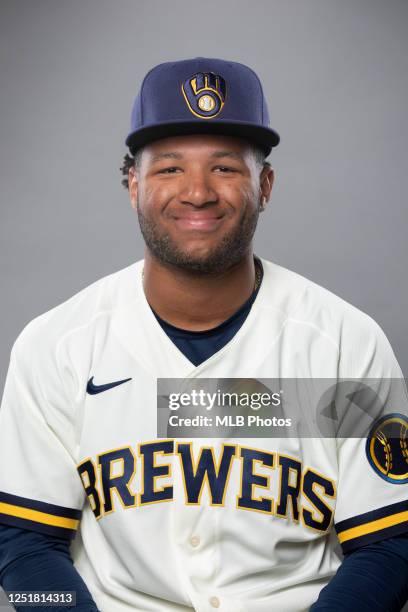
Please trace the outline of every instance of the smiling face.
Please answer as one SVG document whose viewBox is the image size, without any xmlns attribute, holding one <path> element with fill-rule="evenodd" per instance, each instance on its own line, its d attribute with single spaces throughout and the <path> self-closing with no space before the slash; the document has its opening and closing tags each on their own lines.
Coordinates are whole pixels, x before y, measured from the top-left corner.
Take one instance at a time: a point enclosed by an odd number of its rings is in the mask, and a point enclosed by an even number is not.
<svg viewBox="0 0 408 612">
<path fill-rule="evenodd" d="M 144 148 L 138 168 L 129 172 L 129 187 L 132 204 L 137 211 L 141 230 L 148 250 L 159 262 L 188 270 L 209 273 L 220 271 L 237 263 L 251 251 L 252 240 L 257 224 L 261 202 L 268 200 L 273 180 L 273 170 L 267 165 L 263 170 L 257 162 L 250 144 L 237 138 L 214 135 L 189 135 L 163 139 L 152 143 Z"/>
</svg>

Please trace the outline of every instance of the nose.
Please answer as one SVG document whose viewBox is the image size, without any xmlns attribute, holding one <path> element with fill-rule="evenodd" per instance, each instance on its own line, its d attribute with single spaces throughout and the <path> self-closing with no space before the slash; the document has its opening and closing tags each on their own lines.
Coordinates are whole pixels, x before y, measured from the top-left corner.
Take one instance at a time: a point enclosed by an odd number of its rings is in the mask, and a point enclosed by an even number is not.
<svg viewBox="0 0 408 612">
<path fill-rule="evenodd" d="M 195 207 L 202 207 L 219 202 L 218 201 L 218 194 L 211 184 L 211 180 L 205 172 L 201 170 L 186 173 L 184 179 L 184 183 L 179 195 L 181 203 L 191 205 Z"/>
</svg>

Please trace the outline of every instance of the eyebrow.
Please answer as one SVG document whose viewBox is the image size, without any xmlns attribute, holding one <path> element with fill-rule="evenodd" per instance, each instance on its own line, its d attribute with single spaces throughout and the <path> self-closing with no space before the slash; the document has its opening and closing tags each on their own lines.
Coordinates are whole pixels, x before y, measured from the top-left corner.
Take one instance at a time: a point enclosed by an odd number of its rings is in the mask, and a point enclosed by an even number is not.
<svg viewBox="0 0 408 612">
<path fill-rule="evenodd" d="M 163 153 L 159 153 L 151 158 L 151 162 L 154 163 L 159 161 L 163 159 L 183 159 L 184 156 L 182 154 L 175 152 L 167 152 Z M 239 161 L 243 161 L 243 156 L 239 153 L 232 151 L 216 151 L 210 155 L 211 158 L 221 158 L 228 157 L 239 160 Z"/>
<path fill-rule="evenodd" d="M 175 152 L 168 152 L 166 153 L 160 153 L 152 157 L 151 160 L 153 163 L 161 160 L 164 159 L 170 158 L 171 159 L 181 159 L 184 157 L 180 154 Z"/>
<path fill-rule="evenodd" d="M 214 158 L 230 157 L 238 160 L 243 161 L 243 157 L 240 153 L 232 151 L 216 151 L 210 156 Z"/>
</svg>

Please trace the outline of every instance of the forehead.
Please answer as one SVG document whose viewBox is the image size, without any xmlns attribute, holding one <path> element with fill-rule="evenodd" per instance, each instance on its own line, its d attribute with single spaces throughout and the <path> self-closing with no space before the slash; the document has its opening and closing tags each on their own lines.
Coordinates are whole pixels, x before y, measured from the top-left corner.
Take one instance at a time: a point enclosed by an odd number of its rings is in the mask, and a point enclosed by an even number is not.
<svg viewBox="0 0 408 612">
<path fill-rule="evenodd" d="M 152 162 L 170 154 L 174 157 L 189 157 L 193 155 L 203 157 L 221 157 L 222 155 L 235 157 L 244 161 L 247 156 L 251 154 L 252 148 L 249 142 L 238 138 L 220 135 L 211 135 L 207 134 L 199 135 L 194 134 L 165 138 L 146 145 L 143 150 L 143 157 L 148 161 Z"/>
</svg>

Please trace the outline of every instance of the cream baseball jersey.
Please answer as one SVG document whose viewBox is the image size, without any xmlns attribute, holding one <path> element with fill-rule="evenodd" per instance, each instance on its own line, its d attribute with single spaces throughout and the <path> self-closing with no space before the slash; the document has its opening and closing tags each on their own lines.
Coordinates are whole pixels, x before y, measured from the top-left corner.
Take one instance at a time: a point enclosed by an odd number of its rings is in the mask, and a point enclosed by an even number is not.
<svg viewBox="0 0 408 612">
<path fill-rule="evenodd" d="M 157 378 L 197 379 L 250 378 L 371 378 L 386 381 L 403 378 L 387 338 L 372 319 L 336 296 L 300 276 L 263 259 L 263 283 L 246 321 L 228 344 L 198 367 L 193 366 L 165 334 L 146 301 L 142 281 L 142 260 L 95 283 L 61 305 L 29 323 L 13 347 L 0 415 L 0 522 L 67 538 L 75 537 L 71 546 L 74 562 L 102 612 L 189 610 L 242 612 L 307 611 L 340 565 L 333 547 L 339 541 L 346 550 L 408 530 L 407 470 L 393 471 L 392 454 L 385 437 L 377 436 L 371 446 L 365 438 L 280 438 L 178 439 L 157 437 Z M 402 461 L 407 461 L 406 426 L 400 441 Z M 386 455 L 382 463 L 374 446 L 378 442 Z"/>
</svg>

